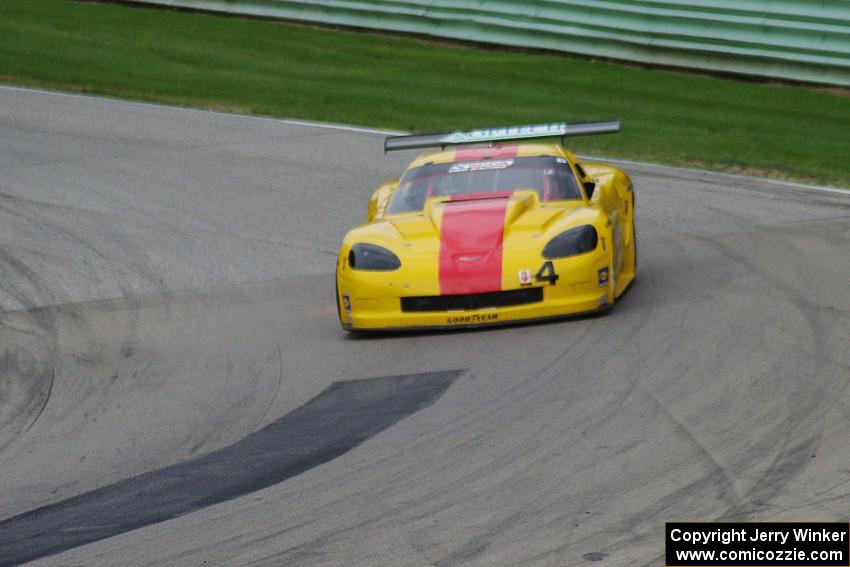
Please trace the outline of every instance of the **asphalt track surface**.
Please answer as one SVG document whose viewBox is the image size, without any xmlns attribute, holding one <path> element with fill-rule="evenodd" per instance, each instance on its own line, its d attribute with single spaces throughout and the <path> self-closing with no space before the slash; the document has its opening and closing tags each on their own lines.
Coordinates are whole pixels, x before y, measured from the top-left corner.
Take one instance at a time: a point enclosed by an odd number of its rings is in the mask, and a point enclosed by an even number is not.
<svg viewBox="0 0 850 567">
<path fill-rule="evenodd" d="M 481 331 L 353 338 L 341 331 L 333 313 L 333 272 L 336 248 L 347 228 L 361 221 L 371 189 L 396 175 L 413 155 L 382 155 L 377 133 L 0 87 L 0 527 L 0 546 L 26 557 L 32 543 L 13 529 L 24 520 L 55 509 L 74 518 L 64 523 L 47 513 L 51 534 L 67 549 L 35 561 L 45 565 L 280 565 L 327 566 L 660 565 L 665 521 L 733 519 L 846 521 L 850 502 L 850 196 L 739 177 L 635 164 L 624 166 L 636 182 L 639 280 L 614 310 L 603 316 Z M 226 463 L 237 477 L 254 465 L 232 458 L 250 445 L 266 464 L 275 447 L 257 439 L 284 423 L 281 444 L 304 432 L 303 450 L 327 457 L 268 483 L 243 484 L 238 492 L 216 492 L 229 477 L 197 473 L 202 463 Z M 120 488 L 189 469 L 185 490 L 219 495 L 132 529 L 132 518 L 149 513 L 156 502 L 129 500 Z M 126 526 L 83 545 L 78 533 L 106 521 Z M 118 493 L 97 515 L 75 505 Z M 333 436 L 362 426 L 365 433 L 338 446 Z"/>
</svg>

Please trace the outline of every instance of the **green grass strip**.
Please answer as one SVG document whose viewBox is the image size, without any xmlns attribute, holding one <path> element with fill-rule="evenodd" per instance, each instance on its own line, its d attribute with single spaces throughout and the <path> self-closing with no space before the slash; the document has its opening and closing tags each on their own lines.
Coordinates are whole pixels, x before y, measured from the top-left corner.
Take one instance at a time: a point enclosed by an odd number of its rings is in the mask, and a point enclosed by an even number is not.
<svg viewBox="0 0 850 567">
<path fill-rule="evenodd" d="M 574 140 L 574 150 L 610 156 L 850 186 L 850 99 L 846 92 L 761 84 L 538 54 L 459 47 L 407 38 L 302 27 L 271 21 L 63 0 L 2 0 L 0 7 L 0 82 L 234 111 L 419 131 L 429 131 L 567 120 L 617 118 L 624 120 L 624 134 Z"/>
</svg>

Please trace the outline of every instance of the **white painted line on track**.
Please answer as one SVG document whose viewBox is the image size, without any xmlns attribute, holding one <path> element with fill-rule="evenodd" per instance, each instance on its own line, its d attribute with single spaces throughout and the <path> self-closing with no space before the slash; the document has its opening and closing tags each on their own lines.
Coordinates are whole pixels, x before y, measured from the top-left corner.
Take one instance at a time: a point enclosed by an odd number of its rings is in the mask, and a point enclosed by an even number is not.
<svg viewBox="0 0 850 567">
<path fill-rule="evenodd" d="M 164 109 L 175 109 L 219 116 L 272 122 L 282 124 L 314 128 L 385 136 L 404 135 L 408 133 L 403 131 L 377 129 L 341 124 L 304 120 L 268 117 L 239 113 L 232 113 L 181 106 L 121 99 L 104 96 L 83 94 L 7 85 L 0 85 L 0 90 L 38 94 L 87 100 L 103 101 L 115 104 Z M 597 160 L 628 165 L 633 165 L 693 174 L 705 174 L 755 182 L 761 182 L 793 189 L 822 192 L 850 196 L 850 190 L 828 186 L 823 186 L 722 172 L 666 165 L 599 156 L 581 155 L 583 159 Z"/>
<path fill-rule="evenodd" d="M 108 102 L 113 104 L 155 109 L 177 110 L 208 114 L 225 117 L 271 122 L 290 125 L 345 131 L 385 136 L 390 135 L 403 135 L 407 132 L 376 129 L 340 124 L 280 118 L 239 113 L 235 113 L 195 108 L 186 106 L 172 105 L 115 98 L 105 96 L 84 94 L 5 85 L 0 85 L 0 91 L 7 91 L 37 94 L 84 100 Z"/>
</svg>

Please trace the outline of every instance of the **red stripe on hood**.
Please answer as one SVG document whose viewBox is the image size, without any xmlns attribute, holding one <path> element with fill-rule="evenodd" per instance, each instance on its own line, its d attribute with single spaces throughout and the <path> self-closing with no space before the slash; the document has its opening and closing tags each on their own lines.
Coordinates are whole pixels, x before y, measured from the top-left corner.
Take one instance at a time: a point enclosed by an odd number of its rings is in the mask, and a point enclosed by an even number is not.
<svg viewBox="0 0 850 567">
<path fill-rule="evenodd" d="M 489 158 L 510 158 L 517 157 L 519 146 L 513 145 L 511 146 L 499 146 L 467 149 L 461 150 L 456 150 L 454 158 L 455 161 L 466 161 L 481 160 Z"/>
<path fill-rule="evenodd" d="M 502 270 L 502 251 L 505 217 L 509 194 L 493 194 L 486 197 L 475 195 L 473 199 L 461 194 L 445 204 L 441 223 L 440 274 L 440 293 L 444 295 L 496 292 L 501 290 Z"/>
</svg>

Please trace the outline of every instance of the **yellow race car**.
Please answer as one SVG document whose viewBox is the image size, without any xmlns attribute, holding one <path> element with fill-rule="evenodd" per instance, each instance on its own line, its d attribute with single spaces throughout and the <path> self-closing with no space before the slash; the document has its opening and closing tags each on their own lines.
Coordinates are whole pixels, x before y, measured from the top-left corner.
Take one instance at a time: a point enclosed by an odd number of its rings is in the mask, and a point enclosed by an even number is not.
<svg viewBox="0 0 850 567">
<path fill-rule="evenodd" d="M 348 331 L 398 330 L 503 324 L 592 312 L 610 307 L 636 277 L 636 244 L 634 222 L 634 195 L 629 177 L 616 167 L 600 163 L 580 162 L 563 145 L 564 137 L 619 132 L 619 121 L 559 123 L 436 134 L 388 137 L 384 151 L 426 148 L 440 148 L 415 158 L 401 178 L 378 187 L 370 199 L 366 223 L 347 232 L 337 258 L 337 309 L 341 326 Z M 560 138 L 560 142 L 541 143 L 543 138 Z"/>
</svg>

